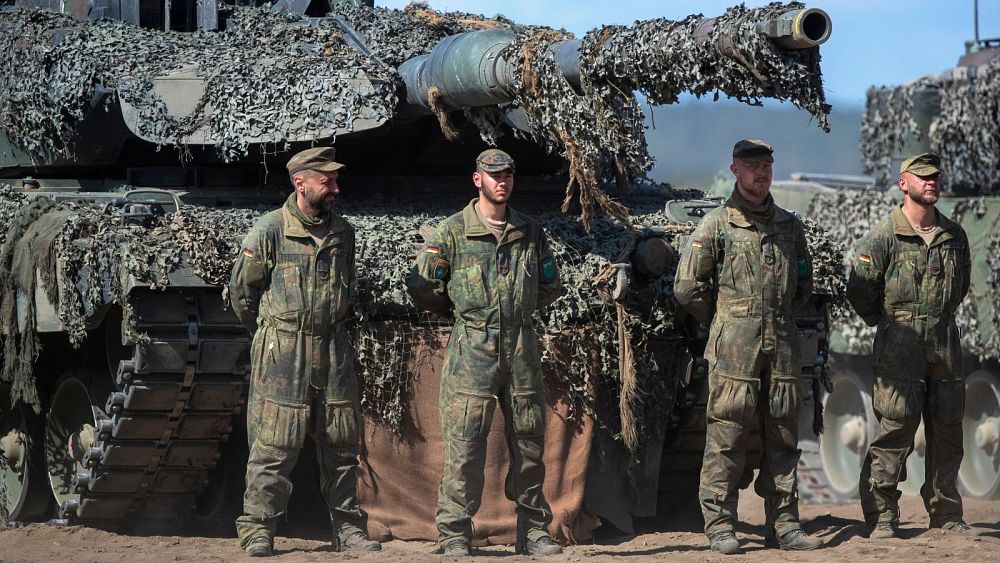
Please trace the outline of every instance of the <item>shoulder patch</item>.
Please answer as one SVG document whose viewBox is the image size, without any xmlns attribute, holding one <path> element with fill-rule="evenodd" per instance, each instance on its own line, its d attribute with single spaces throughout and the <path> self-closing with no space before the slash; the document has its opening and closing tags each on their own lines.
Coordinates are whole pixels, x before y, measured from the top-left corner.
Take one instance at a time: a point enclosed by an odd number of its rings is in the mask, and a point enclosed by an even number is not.
<svg viewBox="0 0 1000 563">
<path fill-rule="evenodd" d="M 438 258 L 435 264 L 433 273 L 436 280 L 443 280 L 447 277 L 450 272 L 450 265 L 448 261 L 443 258 Z"/>
<path fill-rule="evenodd" d="M 872 261 L 870 255 L 863 254 L 859 254 L 859 260 L 864 263 L 871 263 Z"/>
<path fill-rule="evenodd" d="M 250 258 L 254 258 L 255 254 L 252 250 L 248 249 L 243 249 L 242 254 L 245 257 Z"/>
<path fill-rule="evenodd" d="M 440 247 L 436 245 L 430 244 L 426 246 L 426 252 L 432 254 L 440 254 Z"/>
<path fill-rule="evenodd" d="M 540 265 L 541 269 L 541 277 L 544 282 L 550 282 L 554 280 L 556 275 L 556 271 L 554 259 L 550 256 L 545 256 L 542 260 Z"/>
<path fill-rule="evenodd" d="M 705 244 L 701 241 L 697 240 L 693 240 L 691 244 L 692 248 L 703 248 Z"/>
</svg>

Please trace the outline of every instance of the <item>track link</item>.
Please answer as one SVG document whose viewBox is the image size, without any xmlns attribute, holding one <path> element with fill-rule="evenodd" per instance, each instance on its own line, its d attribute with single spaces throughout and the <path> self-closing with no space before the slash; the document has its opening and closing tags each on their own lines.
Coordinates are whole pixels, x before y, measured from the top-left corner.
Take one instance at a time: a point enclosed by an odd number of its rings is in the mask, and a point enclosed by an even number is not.
<svg viewBox="0 0 1000 563">
<path fill-rule="evenodd" d="M 134 332 L 149 337 L 141 343 L 122 341 L 133 350 L 130 358 L 120 360 L 115 377 L 116 389 L 105 398 L 103 412 L 97 407 L 93 446 L 82 453 L 85 471 L 75 474 L 72 485 L 80 500 L 65 500 L 58 509 L 58 517 L 68 523 L 79 523 L 100 527 L 131 525 L 139 521 L 180 519 L 190 514 L 220 456 L 220 444 L 230 439 L 235 415 L 240 413 L 245 402 L 249 354 L 249 334 L 230 309 L 225 311 L 218 288 L 181 289 L 163 291 L 135 290 L 130 296 Z"/>
</svg>

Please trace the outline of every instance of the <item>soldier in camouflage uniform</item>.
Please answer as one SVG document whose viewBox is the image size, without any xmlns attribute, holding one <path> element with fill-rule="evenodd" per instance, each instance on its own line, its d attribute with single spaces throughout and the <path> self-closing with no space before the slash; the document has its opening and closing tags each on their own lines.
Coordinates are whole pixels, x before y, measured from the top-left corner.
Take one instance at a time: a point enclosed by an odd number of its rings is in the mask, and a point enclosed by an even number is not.
<svg viewBox="0 0 1000 563">
<path fill-rule="evenodd" d="M 964 533 L 972 532 L 963 520 L 962 502 L 955 483 L 963 454 L 964 383 L 959 332 L 955 323 L 955 310 L 969 291 L 971 262 L 969 244 L 965 231 L 934 208 L 938 199 L 939 157 L 929 152 L 906 159 L 900 169 L 899 187 L 904 193 L 903 204 L 896 208 L 861 241 L 856 249 L 848 287 L 848 299 L 867 325 L 878 327 L 874 343 L 873 364 L 875 378 L 872 397 L 879 430 L 868 451 L 860 476 L 860 492 L 865 520 L 872 529 L 871 538 L 895 538 L 899 515 L 897 483 L 905 478 L 905 458 L 913 451 L 915 433 L 923 416 L 926 440 L 925 481 L 921 489 L 931 526 Z"/>
<path fill-rule="evenodd" d="M 358 506 L 355 471 L 360 440 L 359 394 L 349 333 L 344 325 L 355 286 L 355 235 L 352 226 L 330 209 L 339 189 L 337 181 L 342 164 L 335 162 L 334 148 L 318 147 L 297 153 L 287 164 L 294 190 L 282 208 L 261 217 L 246 236 L 230 282 L 231 301 L 238 316 L 254 334 L 251 351 L 252 367 L 247 417 L 249 452 L 243 515 L 235 522 L 242 547 L 252 556 L 271 555 L 276 524 L 284 515 L 292 487 L 289 477 L 308 433 L 315 441 L 322 494 L 330 510 L 334 549 L 380 550 L 380 544 L 368 539 L 363 514 Z"/>
<path fill-rule="evenodd" d="M 448 556 L 468 556 L 472 532 L 472 519 L 479 507 L 483 490 L 486 440 L 498 402 L 503 413 L 511 464 L 505 484 L 506 496 L 517 504 L 517 552 L 541 555 L 562 553 L 545 530 L 553 514 L 542 493 L 545 403 L 537 338 L 532 323 L 533 311 L 554 301 L 561 291 L 558 270 L 543 229 L 535 220 L 508 207 L 507 202 L 513 189 L 514 160 L 506 153 L 494 148 L 480 153 L 472 179 L 481 196 L 439 225 L 418 256 L 408 281 L 408 291 L 417 307 L 438 313 L 454 315 L 455 322 L 441 374 L 440 403 L 444 447 L 444 465 L 436 517 L 441 551 Z"/>
<path fill-rule="evenodd" d="M 797 448 L 797 423 L 804 396 L 794 312 L 810 299 L 812 286 L 811 265 L 803 225 L 797 217 L 775 205 L 770 192 L 773 148 L 760 140 L 744 140 L 734 145 L 732 169 L 737 183 L 727 203 L 703 217 L 683 252 L 674 283 L 677 302 L 710 328 L 705 356 L 709 364 L 709 390 L 707 437 L 699 490 L 706 531 L 713 551 L 729 554 L 740 550 L 734 530 L 737 519 L 738 490 L 746 470 L 746 450 L 752 429 L 759 426 L 762 439 L 760 469 L 754 490 L 765 500 L 767 546 L 806 551 L 820 546 L 822 542 L 802 531 L 798 516 L 796 470 L 800 452 Z"/>
</svg>

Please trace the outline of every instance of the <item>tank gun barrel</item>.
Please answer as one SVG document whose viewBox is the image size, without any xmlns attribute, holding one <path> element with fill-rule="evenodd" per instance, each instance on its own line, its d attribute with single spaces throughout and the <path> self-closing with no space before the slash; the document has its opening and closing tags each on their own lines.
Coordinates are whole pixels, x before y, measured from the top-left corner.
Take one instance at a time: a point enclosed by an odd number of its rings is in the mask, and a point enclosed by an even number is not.
<svg viewBox="0 0 1000 563">
<path fill-rule="evenodd" d="M 488 29 L 453 35 L 442 40 L 431 53 L 411 58 L 400 65 L 398 70 L 406 87 L 406 104 L 416 113 L 432 113 L 430 91 L 435 88 L 446 109 L 504 104 L 513 101 L 516 82 L 512 65 L 503 58 L 503 51 L 515 38 L 515 32 L 504 29 Z M 733 35 L 761 35 L 773 41 L 780 49 L 793 50 L 817 47 L 829 38 L 832 28 L 831 20 L 823 10 L 814 8 L 788 10 L 774 18 L 742 24 L 740 29 L 718 35 L 716 47 L 722 52 L 733 57 L 739 56 L 732 40 Z M 549 48 L 563 76 L 575 87 L 579 88 L 581 80 L 581 39 L 571 39 L 553 43 Z M 699 24 L 693 38 L 698 45 L 710 41 L 719 18 L 706 18 Z"/>
</svg>

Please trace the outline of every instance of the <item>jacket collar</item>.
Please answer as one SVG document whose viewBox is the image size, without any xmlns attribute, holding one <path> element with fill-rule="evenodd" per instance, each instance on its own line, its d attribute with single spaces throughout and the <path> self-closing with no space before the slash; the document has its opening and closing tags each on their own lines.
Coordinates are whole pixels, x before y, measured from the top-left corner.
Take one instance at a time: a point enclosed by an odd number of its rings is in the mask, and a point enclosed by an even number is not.
<svg viewBox="0 0 1000 563">
<path fill-rule="evenodd" d="M 290 212 L 286 204 L 282 206 L 283 228 L 283 236 L 290 238 L 311 238 L 310 234 L 303 223 Z M 327 237 L 340 234 L 346 229 L 346 222 L 341 216 L 331 211 L 329 223 L 329 229 Z M 293 200 L 291 204 L 295 204 Z"/>
<path fill-rule="evenodd" d="M 728 214 L 728 221 L 735 226 L 743 228 L 749 228 L 755 224 L 748 219 L 744 212 L 739 207 L 731 195 L 725 204 Z M 770 224 L 765 226 L 768 231 L 774 230 L 778 231 L 785 230 L 785 226 L 778 224 L 790 221 L 792 217 L 790 213 L 775 204 L 774 215 Z"/>
<path fill-rule="evenodd" d="M 481 221 L 478 214 L 475 209 L 475 204 L 480 200 L 476 197 L 464 208 L 462 213 L 464 226 L 464 233 L 467 238 L 489 235 L 492 236 L 493 232 Z M 527 224 L 526 218 L 508 205 L 507 208 L 507 224 L 501 239 L 502 241 L 513 240 L 522 236 L 524 228 Z"/>
<path fill-rule="evenodd" d="M 959 225 L 943 214 L 939 210 L 935 208 L 936 223 L 941 229 L 933 240 L 930 246 L 934 246 L 938 244 L 955 238 L 955 233 Z M 894 234 L 901 236 L 919 237 L 919 235 L 914 229 L 902 210 L 902 205 L 897 205 L 890 214 Z"/>
</svg>

